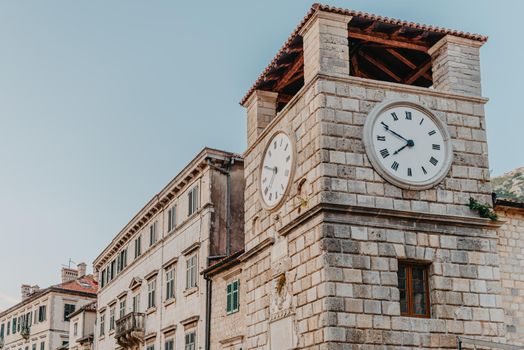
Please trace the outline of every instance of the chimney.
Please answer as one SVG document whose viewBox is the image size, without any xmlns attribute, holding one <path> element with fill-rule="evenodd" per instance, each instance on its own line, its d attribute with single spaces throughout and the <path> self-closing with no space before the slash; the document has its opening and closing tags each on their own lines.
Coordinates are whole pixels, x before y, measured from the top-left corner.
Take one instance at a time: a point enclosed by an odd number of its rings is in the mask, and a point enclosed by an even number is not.
<svg viewBox="0 0 524 350">
<path fill-rule="evenodd" d="M 64 267 L 62 267 L 61 274 L 61 282 L 64 283 L 75 280 L 77 279 L 78 271 L 75 269 Z"/>
<path fill-rule="evenodd" d="M 22 300 L 24 300 L 28 298 L 31 293 L 31 286 L 26 284 L 23 284 L 21 287 L 21 296 Z"/>
<path fill-rule="evenodd" d="M 31 294 L 32 294 L 40 290 L 40 287 L 37 285 L 35 285 L 31 287 Z"/>
<path fill-rule="evenodd" d="M 87 265 L 86 264 L 82 262 L 77 265 L 78 273 L 78 278 L 84 277 L 86 274 L 86 269 Z"/>
</svg>

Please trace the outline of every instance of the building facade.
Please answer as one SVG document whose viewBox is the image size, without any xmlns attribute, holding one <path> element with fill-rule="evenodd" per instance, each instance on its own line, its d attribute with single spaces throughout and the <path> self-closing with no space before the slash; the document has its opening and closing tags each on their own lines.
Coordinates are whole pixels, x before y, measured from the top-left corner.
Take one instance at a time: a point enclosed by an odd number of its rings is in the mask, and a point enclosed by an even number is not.
<svg viewBox="0 0 524 350">
<path fill-rule="evenodd" d="M 94 335 L 97 311 L 96 300 L 90 303 L 83 306 L 69 315 L 69 338 L 67 348 L 70 350 L 94 350 Z"/>
<path fill-rule="evenodd" d="M 96 299 L 97 284 L 92 275 L 86 275 L 86 264 L 79 264 L 79 269 L 62 268 L 62 283 L 43 289 L 34 286 L 22 285 L 22 301 L 10 308 L 0 313 L 0 348 L 4 350 L 53 350 L 68 344 L 70 323 L 68 318 L 71 313 Z"/>
<path fill-rule="evenodd" d="M 487 99 L 481 96 L 479 51 L 486 38 L 479 35 L 438 28 L 315 4 L 242 101 L 247 110 L 247 149 L 245 153 L 245 219 L 246 243 L 243 261 L 246 318 L 245 349 L 314 349 L 457 348 L 459 337 L 505 342 L 505 319 L 501 289 L 501 271 L 497 232 L 501 224 L 482 217 L 468 206 L 470 197 L 480 203 L 492 203 L 484 109 Z"/>
<path fill-rule="evenodd" d="M 205 322 L 210 290 L 200 272 L 213 263 L 243 248 L 243 202 L 244 190 L 243 159 L 234 154 L 206 148 L 201 152 L 124 227 L 93 263 L 99 276 L 98 313 L 95 346 L 97 350 L 121 348 L 128 349 L 186 349 L 190 350 L 203 348 L 207 340 L 209 322 Z"/>
<path fill-rule="evenodd" d="M 506 336 L 508 343 L 517 345 L 524 346 L 524 242 L 524 203 L 511 200 L 501 199 L 496 199 L 495 204 L 495 209 L 499 219 L 505 223 L 498 232 L 498 246 L 500 262 L 501 293 L 502 303 L 505 314 L 505 318 Z"/>
</svg>

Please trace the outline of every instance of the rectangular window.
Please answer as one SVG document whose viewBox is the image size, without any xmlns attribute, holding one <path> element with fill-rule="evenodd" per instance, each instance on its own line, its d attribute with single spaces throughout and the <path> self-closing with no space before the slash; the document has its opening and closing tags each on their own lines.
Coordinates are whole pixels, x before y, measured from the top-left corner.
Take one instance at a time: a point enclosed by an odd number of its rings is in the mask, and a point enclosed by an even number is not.
<svg viewBox="0 0 524 350">
<path fill-rule="evenodd" d="M 119 254 L 117 258 L 117 273 L 120 273 L 127 265 L 127 248 L 125 249 L 123 249 Z"/>
<path fill-rule="evenodd" d="M 101 336 L 105 335 L 105 313 L 100 315 L 100 326 L 99 335 Z"/>
<path fill-rule="evenodd" d="M 196 333 L 197 332 L 193 331 L 185 334 L 185 350 L 195 350 L 196 348 Z"/>
<path fill-rule="evenodd" d="M 140 294 L 137 294 L 133 296 L 133 312 L 140 312 Z"/>
<path fill-rule="evenodd" d="M 4 338 L 4 332 L 5 326 L 3 323 L 0 327 L 0 338 Z"/>
<path fill-rule="evenodd" d="M 17 318 L 15 318 L 17 317 L 13 318 L 12 323 L 12 334 L 15 334 L 17 330 Z"/>
<path fill-rule="evenodd" d="M 148 308 L 150 308 L 155 307 L 156 303 L 156 296 L 155 298 L 156 290 L 156 279 L 152 279 L 148 284 Z"/>
<path fill-rule="evenodd" d="M 239 286 L 240 280 L 236 280 L 232 282 L 227 284 L 226 291 L 226 311 L 228 314 L 238 312 L 239 308 Z"/>
<path fill-rule="evenodd" d="M 68 320 L 68 316 L 75 311 L 75 305 L 71 304 L 65 304 L 64 307 L 64 321 L 66 321 Z"/>
<path fill-rule="evenodd" d="M 41 342 L 40 345 L 40 350 L 45 350 L 45 342 Z"/>
<path fill-rule="evenodd" d="M 155 349 L 154 344 L 150 344 L 152 345 L 148 345 L 146 348 L 146 350 L 154 350 Z"/>
<path fill-rule="evenodd" d="M 115 307 L 111 307 L 110 309 L 109 316 L 109 331 L 111 331 L 115 329 Z"/>
<path fill-rule="evenodd" d="M 7 333 L 6 331 L 7 335 L 10 335 L 10 321 L 7 322 L 7 328 L 6 326 L 7 329 Z"/>
<path fill-rule="evenodd" d="M 37 348 L 37 344 L 36 343 L 32 345 L 32 350 L 36 350 Z"/>
<path fill-rule="evenodd" d="M 156 221 L 149 226 L 149 230 L 150 246 L 151 246 L 156 243 L 157 239 L 157 223 Z"/>
<path fill-rule="evenodd" d="M 39 305 L 38 316 L 38 321 L 41 322 L 45 321 L 46 319 L 46 305 L 41 305 L 40 307 Z"/>
<path fill-rule="evenodd" d="M 168 233 L 172 231 L 176 226 L 176 205 L 175 203 L 168 211 Z"/>
<path fill-rule="evenodd" d="M 103 288 L 105 286 L 106 282 L 106 269 L 105 269 L 103 270 L 102 270 L 100 279 L 101 281 L 101 288 Z"/>
<path fill-rule="evenodd" d="M 135 249 L 134 252 L 134 257 L 135 259 L 140 256 L 142 252 L 141 251 L 141 236 L 139 236 L 135 239 L 134 244 Z"/>
<path fill-rule="evenodd" d="M 169 339 L 167 340 L 166 340 L 164 348 L 166 350 L 174 350 L 174 341 L 173 339 Z"/>
<path fill-rule="evenodd" d="M 198 185 L 195 185 L 188 193 L 188 214 L 189 216 L 196 212 L 198 210 L 199 202 L 199 190 Z"/>
<path fill-rule="evenodd" d="M 125 315 L 126 305 L 126 301 L 125 299 L 121 299 L 119 305 L 119 318 L 123 318 Z"/>
<path fill-rule="evenodd" d="M 175 297 L 175 268 L 170 268 L 166 273 L 166 301 Z"/>
<path fill-rule="evenodd" d="M 195 254 L 189 258 L 186 262 L 186 289 L 189 289 L 197 286 L 197 255 Z"/>
<path fill-rule="evenodd" d="M 430 318 L 429 293 L 429 285 L 428 281 L 429 271 L 429 266 L 427 265 L 399 262 L 398 267 L 398 283 L 400 294 L 400 307 L 402 316 L 420 317 Z"/>
</svg>

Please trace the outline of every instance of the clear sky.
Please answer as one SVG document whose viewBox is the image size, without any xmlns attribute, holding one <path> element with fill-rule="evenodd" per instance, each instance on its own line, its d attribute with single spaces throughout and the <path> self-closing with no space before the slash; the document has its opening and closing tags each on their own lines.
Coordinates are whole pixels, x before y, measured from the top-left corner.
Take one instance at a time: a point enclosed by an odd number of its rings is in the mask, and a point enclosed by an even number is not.
<svg viewBox="0 0 524 350">
<path fill-rule="evenodd" d="M 19 0 L 0 2 L 0 281 L 0 310 L 18 301 L 21 283 L 39 284 L 42 288 L 59 281 L 59 269 L 70 260 L 91 263 L 111 239 L 146 202 L 156 193 L 205 145 L 241 153 L 245 147 L 245 114 L 238 102 L 308 10 L 312 2 L 272 0 L 256 1 L 147 1 L 143 0 L 87 1 L 50 0 L 43 2 Z M 385 1 L 355 0 L 351 1 L 325 1 L 329 4 L 402 19 L 489 35 L 490 39 L 481 51 L 483 92 L 491 100 L 486 107 L 491 168 L 494 176 L 524 164 L 522 145 L 524 119 L 521 111 L 524 51 L 520 29 L 514 27 L 524 11 L 524 1 Z"/>
</svg>

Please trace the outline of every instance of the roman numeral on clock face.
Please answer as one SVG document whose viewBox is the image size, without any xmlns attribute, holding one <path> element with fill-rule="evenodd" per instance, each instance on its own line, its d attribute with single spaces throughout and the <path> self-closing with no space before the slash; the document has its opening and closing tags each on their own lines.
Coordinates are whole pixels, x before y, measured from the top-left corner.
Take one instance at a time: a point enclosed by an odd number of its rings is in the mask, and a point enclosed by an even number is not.
<svg viewBox="0 0 524 350">
<path fill-rule="evenodd" d="M 396 171 L 398 170 L 399 164 L 398 162 L 394 161 L 392 165 L 391 166 L 392 169 Z"/>
<path fill-rule="evenodd" d="M 433 144 L 432 147 L 433 150 L 440 150 L 441 148 L 439 144 Z"/>
<path fill-rule="evenodd" d="M 391 112 L 391 116 L 392 116 L 394 121 L 397 121 L 398 119 L 398 117 L 394 111 L 392 114 Z"/>
<path fill-rule="evenodd" d="M 435 166 L 437 165 L 438 161 L 438 160 L 433 157 L 431 157 L 429 161 L 431 161 L 429 162 Z"/>
<path fill-rule="evenodd" d="M 380 152 L 380 153 L 384 159 L 385 158 L 390 155 L 389 154 L 389 153 L 388 149 L 383 149 Z"/>
<path fill-rule="evenodd" d="M 412 170 L 413 169 L 409 168 L 407 170 L 407 175 L 411 177 L 412 175 Z"/>
<path fill-rule="evenodd" d="M 412 113 L 408 111 L 405 112 L 406 116 L 405 118 L 408 120 L 412 120 Z"/>
<path fill-rule="evenodd" d="M 427 135 L 431 136 L 435 134 L 436 132 L 437 131 L 433 130 L 427 133 L 429 134 Z"/>
<path fill-rule="evenodd" d="M 384 136 L 377 136 L 377 140 L 380 141 L 385 141 L 386 139 L 386 137 Z"/>
<path fill-rule="evenodd" d="M 422 166 L 421 168 L 424 174 L 428 174 L 427 173 L 426 169 Z"/>
</svg>

